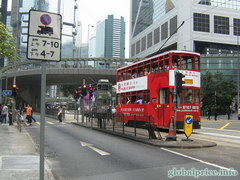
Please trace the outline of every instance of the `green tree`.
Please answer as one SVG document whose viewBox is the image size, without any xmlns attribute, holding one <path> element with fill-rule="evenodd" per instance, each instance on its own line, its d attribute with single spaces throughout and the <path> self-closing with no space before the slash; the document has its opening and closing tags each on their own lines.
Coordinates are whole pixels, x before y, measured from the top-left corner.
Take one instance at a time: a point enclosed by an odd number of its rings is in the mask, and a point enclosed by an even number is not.
<svg viewBox="0 0 240 180">
<path fill-rule="evenodd" d="M 232 79 L 224 77 L 222 73 L 217 73 L 213 74 L 209 72 L 206 73 L 206 74 L 202 76 L 202 107 L 205 112 L 211 110 L 209 111 L 213 111 L 217 110 L 219 112 L 226 112 L 232 104 L 233 100 L 237 93 L 237 89 L 236 84 Z"/>
<path fill-rule="evenodd" d="M 7 57 L 9 64 L 12 64 L 13 62 L 16 58 L 16 45 L 14 40 L 12 36 L 6 28 L 4 24 L 1 21 L 0 24 L 0 58 Z"/>
</svg>

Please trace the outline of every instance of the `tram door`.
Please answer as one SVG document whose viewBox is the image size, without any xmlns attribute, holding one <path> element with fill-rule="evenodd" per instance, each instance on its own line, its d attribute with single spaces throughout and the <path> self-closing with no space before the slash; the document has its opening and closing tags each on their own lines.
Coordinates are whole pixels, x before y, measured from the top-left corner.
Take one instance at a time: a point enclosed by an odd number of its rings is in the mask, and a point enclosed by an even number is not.
<svg viewBox="0 0 240 180">
<path fill-rule="evenodd" d="M 169 126 L 169 122 L 170 108 L 169 99 L 170 93 L 169 88 L 161 88 L 159 91 L 159 99 L 158 103 L 159 101 L 158 110 L 159 122 L 159 126 L 166 127 L 168 128 Z"/>
</svg>

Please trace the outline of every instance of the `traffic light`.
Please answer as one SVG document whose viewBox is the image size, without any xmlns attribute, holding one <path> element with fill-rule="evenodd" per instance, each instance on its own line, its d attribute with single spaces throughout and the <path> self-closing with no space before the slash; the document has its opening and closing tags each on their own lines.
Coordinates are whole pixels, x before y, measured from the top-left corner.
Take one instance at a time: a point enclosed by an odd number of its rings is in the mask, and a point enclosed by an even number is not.
<svg viewBox="0 0 240 180">
<path fill-rule="evenodd" d="M 93 95 L 93 88 L 91 86 L 89 89 L 89 97 L 91 98 Z"/>
<path fill-rule="evenodd" d="M 74 96 L 74 98 L 77 102 L 78 98 L 79 100 L 80 94 L 78 89 L 75 89 Z"/>
<path fill-rule="evenodd" d="M 18 85 L 14 84 L 12 86 L 12 96 L 15 97 L 17 96 L 17 86 Z"/>
<path fill-rule="evenodd" d="M 85 83 L 83 86 L 82 84 L 81 92 L 82 96 L 86 96 L 87 94 L 87 87 Z"/>
<path fill-rule="evenodd" d="M 182 90 L 182 85 L 186 82 L 182 80 L 184 79 L 183 78 L 186 76 L 179 72 L 176 72 L 175 76 L 175 80 L 176 90 L 177 94 L 181 94 Z"/>
</svg>

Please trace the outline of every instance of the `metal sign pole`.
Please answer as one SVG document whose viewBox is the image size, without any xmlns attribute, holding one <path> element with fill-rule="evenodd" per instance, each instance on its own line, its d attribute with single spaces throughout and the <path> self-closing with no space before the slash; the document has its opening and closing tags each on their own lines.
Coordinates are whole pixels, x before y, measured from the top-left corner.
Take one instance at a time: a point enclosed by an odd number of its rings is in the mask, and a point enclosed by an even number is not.
<svg viewBox="0 0 240 180">
<path fill-rule="evenodd" d="M 50 13 L 51 12 L 31 10 L 29 12 L 28 42 L 27 47 L 27 58 L 31 60 L 42 60 L 41 87 L 41 114 L 40 119 L 41 117 L 40 123 L 41 121 L 40 128 L 40 170 L 39 172 L 40 180 L 44 180 L 44 152 L 45 146 L 44 148 L 45 136 L 45 104 L 46 82 L 46 61 L 61 61 L 61 32 L 62 26 L 61 28 L 62 19 L 60 14 Z M 44 0 L 39 0 L 39 9 L 43 10 L 43 8 L 46 4 Z"/>
<path fill-rule="evenodd" d="M 45 139 L 45 101 L 46 83 L 46 62 L 44 61 L 42 61 L 42 66 L 41 83 L 41 113 L 40 120 L 41 118 L 40 129 L 40 180 L 44 180 L 44 153 L 45 149 L 44 145 Z"/>
</svg>

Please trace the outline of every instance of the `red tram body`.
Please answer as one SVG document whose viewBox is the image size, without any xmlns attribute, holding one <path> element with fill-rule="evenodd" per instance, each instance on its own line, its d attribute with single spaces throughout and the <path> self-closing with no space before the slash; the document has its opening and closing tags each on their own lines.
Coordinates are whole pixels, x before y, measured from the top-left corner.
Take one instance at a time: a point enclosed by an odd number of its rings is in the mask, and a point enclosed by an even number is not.
<svg viewBox="0 0 240 180">
<path fill-rule="evenodd" d="M 178 99 L 178 106 L 176 116 L 176 125 L 177 129 L 183 129 L 184 123 L 184 118 L 187 113 L 193 115 L 193 128 L 200 128 L 200 55 L 194 52 L 176 51 L 170 51 L 147 59 L 139 61 L 130 65 L 117 69 L 117 102 L 116 113 L 122 115 L 122 117 L 116 119 L 125 123 L 137 122 L 140 123 L 151 123 L 160 128 L 169 128 L 170 121 L 174 114 L 173 93 L 175 81 L 174 74 L 174 68 L 185 76 L 183 79 L 185 81 L 182 92 Z"/>
</svg>

